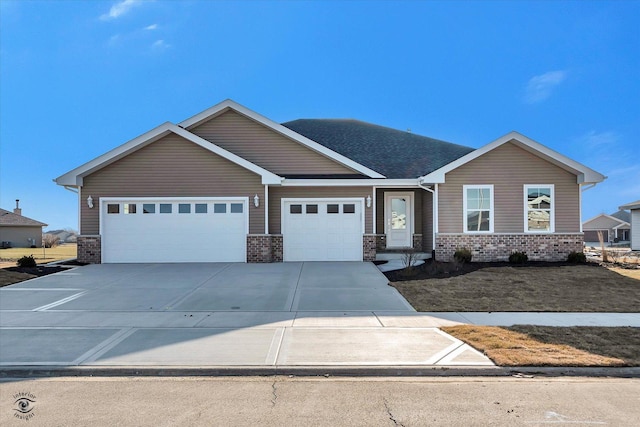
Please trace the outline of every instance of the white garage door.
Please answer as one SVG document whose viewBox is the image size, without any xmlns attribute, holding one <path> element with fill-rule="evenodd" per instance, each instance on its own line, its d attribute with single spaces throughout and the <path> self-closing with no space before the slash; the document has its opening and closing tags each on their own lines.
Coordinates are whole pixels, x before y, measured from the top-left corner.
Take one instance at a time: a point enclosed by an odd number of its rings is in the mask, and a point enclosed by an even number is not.
<svg viewBox="0 0 640 427">
<path fill-rule="evenodd" d="M 363 203 L 361 199 L 338 199 L 334 200 L 318 199 L 283 199 L 282 207 L 283 248 L 285 261 L 362 261 L 363 257 L 362 239 L 364 230 Z"/>
<path fill-rule="evenodd" d="M 102 263 L 180 262 L 246 262 L 246 236 L 248 232 L 248 198 L 224 198 L 152 199 L 148 198 L 136 199 L 101 198 Z"/>
</svg>

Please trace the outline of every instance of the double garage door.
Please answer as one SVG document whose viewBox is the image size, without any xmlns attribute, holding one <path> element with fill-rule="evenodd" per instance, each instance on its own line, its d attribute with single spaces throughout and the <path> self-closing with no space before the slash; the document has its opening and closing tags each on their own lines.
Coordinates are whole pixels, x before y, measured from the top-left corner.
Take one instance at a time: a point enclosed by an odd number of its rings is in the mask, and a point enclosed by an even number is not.
<svg viewBox="0 0 640 427">
<path fill-rule="evenodd" d="M 159 199 L 122 199 L 102 198 L 101 204 L 102 262 L 110 263 L 173 262 L 246 262 L 246 236 L 248 232 L 248 198 L 235 198 L 221 199 L 217 198 Z"/>
<path fill-rule="evenodd" d="M 363 203 L 361 199 L 282 199 L 282 222 L 284 261 L 362 261 L 363 257 L 362 238 L 364 231 Z"/>
<path fill-rule="evenodd" d="M 246 240 L 248 232 L 248 198 L 101 198 L 102 263 L 184 262 L 246 262 Z M 363 200 L 357 199 L 283 199 L 282 204 L 283 261 L 362 261 L 362 236 L 364 232 Z"/>
</svg>

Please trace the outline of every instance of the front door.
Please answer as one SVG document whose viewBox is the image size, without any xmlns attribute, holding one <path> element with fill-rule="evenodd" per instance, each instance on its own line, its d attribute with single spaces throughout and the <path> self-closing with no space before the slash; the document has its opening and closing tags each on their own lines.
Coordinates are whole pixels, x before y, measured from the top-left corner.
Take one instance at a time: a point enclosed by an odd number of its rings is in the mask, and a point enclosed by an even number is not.
<svg viewBox="0 0 640 427">
<path fill-rule="evenodd" d="M 413 213 L 413 193 L 385 193 L 385 231 L 388 248 L 405 248 L 412 247 Z"/>
</svg>

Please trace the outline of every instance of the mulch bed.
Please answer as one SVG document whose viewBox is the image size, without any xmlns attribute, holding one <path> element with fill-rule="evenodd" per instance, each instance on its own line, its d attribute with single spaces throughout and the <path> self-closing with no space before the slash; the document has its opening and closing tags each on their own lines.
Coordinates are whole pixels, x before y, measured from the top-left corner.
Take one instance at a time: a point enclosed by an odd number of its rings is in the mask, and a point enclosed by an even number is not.
<svg viewBox="0 0 640 427">
<path fill-rule="evenodd" d="M 19 267 L 8 267 L 3 269 L 5 270 L 15 272 L 24 273 L 34 275 L 38 277 L 60 272 L 68 269 L 61 266 L 54 266 L 50 267 L 44 266 L 40 266 L 31 268 Z"/>
</svg>

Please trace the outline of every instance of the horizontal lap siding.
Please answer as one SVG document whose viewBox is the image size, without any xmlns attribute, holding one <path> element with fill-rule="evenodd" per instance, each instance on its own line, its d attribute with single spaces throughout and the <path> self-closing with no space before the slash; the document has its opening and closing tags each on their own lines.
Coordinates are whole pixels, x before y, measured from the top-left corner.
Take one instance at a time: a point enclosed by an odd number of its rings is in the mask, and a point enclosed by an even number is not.
<svg viewBox="0 0 640 427">
<path fill-rule="evenodd" d="M 555 184 L 555 233 L 580 232 L 580 215 L 579 187 L 576 176 L 541 158 L 511 143 L 507 143 L 446 174 L 445 183 L 439 185 L 439 233 L 463 233 L 463 185 L 494 184 L 494 233 L 524 233 L 524 184 Z"/>
<path fill-rule="evenodd" d="M 365 233 L 372 233 L 372 223 L 373 207 L 369 208 L 366 207 L 366 197 L 373 194 L 372 187 L 331 187 L 327 188 L 319 187 L 269 187 L 269 230 L 270 234 L 281 234 L 281 198 L 361 198 L 365 199 L 363 207 L 365 216 Z"/>
<path fill-rule="evenodd" d="M 249 161 L 277 174 L 354 174 L 354 171 L 341 165 L 266 127 L 233 111 L 228 111 L 190 130 L 193 133 Z"/>
<path fill-rule="evenodd" d="M 99 234 L 99 197 L 249 197 L 249 233 L 264 233 L 264 206 L 257 208 L 253 207 L 253 197 L 256 193 L 264 200 L 264 189 L 260 176 L 178 136 L 171 134 L 84 178 L 81 197 L 85 200 L 90 194 L 94 201 L 94 208 L 90 210 L 85 202 L 81 203 L 81 231 L 83 235 Z"/>
</svg>

